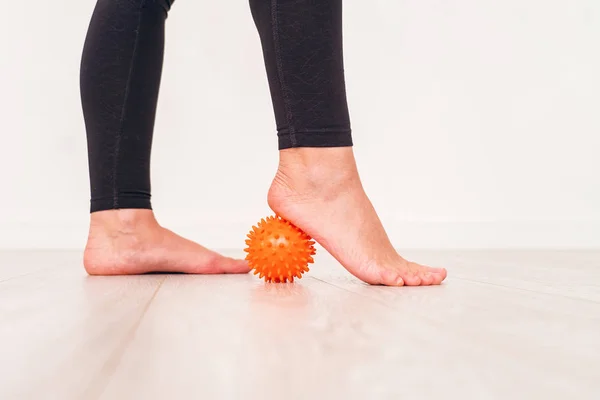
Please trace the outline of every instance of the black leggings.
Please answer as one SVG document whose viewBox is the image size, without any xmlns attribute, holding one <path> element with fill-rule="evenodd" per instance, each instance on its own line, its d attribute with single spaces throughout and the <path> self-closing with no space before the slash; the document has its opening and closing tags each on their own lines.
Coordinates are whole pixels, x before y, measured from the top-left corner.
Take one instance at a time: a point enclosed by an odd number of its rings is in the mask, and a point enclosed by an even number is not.
<svg viewBox="0 0 600 400">
<path fill-rule="evenodd" d="M 91 212 L 123 208 L 151 208 L 150 161 L 152 140 L 163 61 L 165 20 L 174 0 L 98 0 L 90 24 L 83 51 L 80 80 L 82 103 L 87 136 L 91 191 Z M 344 80 L 342 42 L 342 0 L 250 0 L 250 7 L 261 41 L 277 127 L 278 149 L 302 147 L 333 147 L 352 146 L 352 141 Z"/>
</svg>

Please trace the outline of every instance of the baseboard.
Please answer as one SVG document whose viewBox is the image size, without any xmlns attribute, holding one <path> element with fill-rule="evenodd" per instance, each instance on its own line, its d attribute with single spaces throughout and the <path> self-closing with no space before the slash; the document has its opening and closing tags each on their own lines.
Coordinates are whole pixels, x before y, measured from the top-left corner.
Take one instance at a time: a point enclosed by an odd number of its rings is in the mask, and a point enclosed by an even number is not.
<svg viewBox="0 0 600 400">
<path fill-rule="evenodd" d="M 469 221 L 450 222 L 428 221 L 390 221 L 386 225 L 389 236 L 398 248 L 409 249 L 474 249 L 515 248 L 519 249 L 536 248 L 564 248 L 579 249 L 600 248 L 600 221 Z M 44 224 L 28 222 L 12 222 L 4 223 L 0 232 L 0 248 L 5 249 L 70 249 L 81 249 L 85 244 L 88 230 L 87 221 L 66 223 Z M 184 236 L 197 241 L 208 247 L 217 249 L 221 248 L 234 249 L 243 247 L 245 236 L 253 222 L 216 219 L 200 222 L 172 220 L 164 225 Z"/>
</svg>

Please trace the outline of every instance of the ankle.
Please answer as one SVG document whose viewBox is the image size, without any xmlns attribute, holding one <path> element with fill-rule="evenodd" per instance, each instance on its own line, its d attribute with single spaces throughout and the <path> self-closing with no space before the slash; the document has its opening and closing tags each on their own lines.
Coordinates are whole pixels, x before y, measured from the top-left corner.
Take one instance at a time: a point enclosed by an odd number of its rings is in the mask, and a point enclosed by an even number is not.
<svg viewBox="0 0 600 400">
<path fill-rule="evenodd" d="M 90 215 L 90 231 L 102 231 L 110 233 L 119 233 L 123 234 L 134 233 L 140 230 L 147 230 L 147 229 L 159 226 L 152 211 L 153 210 L 142 209 L 120 209 L 116 210 L 110 210 L 95 212 Z"/>
<path fill-rule="evenodd" d="M 356 164 L 352 147 L 309 148 L 292 148 L 279 151 L 279 166 L 298 170 L 315 171 L 321 171 L 323 172 L 355 169 Z"/>
<path fill-rule="evenodd" d="M 333 147 L 331 148 L 298 148 L 288 149 L 280 151 L 278 174 L 297 183 L 302 182 L 319 185 L 324 184 L 331 185 L 337 182 L 346 182 L 358 179 L 358 173 L 352 147 Z"/>
<path fill-rule="evenodd" d="M 320 201 L 331 201 L 348 192 L 353 188 L 360 189 L 361 185 L 353 153 L 350 147 L 343 148 L 302 148 L 288 149 L 280 151 L 280 160 L 277 172 L 269 192 L 268 199 L 269 205 L 276 211 L 288 203 L 295 203 L 310 202 L 316 199 Z"/>
</svg>

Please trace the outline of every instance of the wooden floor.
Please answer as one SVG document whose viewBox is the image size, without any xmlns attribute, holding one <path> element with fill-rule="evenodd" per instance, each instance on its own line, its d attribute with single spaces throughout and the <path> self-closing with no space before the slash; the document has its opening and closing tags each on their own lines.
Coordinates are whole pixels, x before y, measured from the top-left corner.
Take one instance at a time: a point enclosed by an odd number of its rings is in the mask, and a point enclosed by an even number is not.
<svg viewBox="0 0 600 400">
<path fill-rule="evenodd" d="M 252 275 L 228 276 L 151 275 L 132 277 L 86 277 L 77 252 L 31 252 L 0 252 L 0 399 L 422 399 L 445 398 L 470 399 L 600 399 L 600 252 L 507 251 L 403 252 L 412 259 L 449 268 L 449 278 L 441 287 L 407 288 L 370 287 L 355 280 L 321 250 L 311 271 L 295 284 L 265 284 Z"/>
</svg>

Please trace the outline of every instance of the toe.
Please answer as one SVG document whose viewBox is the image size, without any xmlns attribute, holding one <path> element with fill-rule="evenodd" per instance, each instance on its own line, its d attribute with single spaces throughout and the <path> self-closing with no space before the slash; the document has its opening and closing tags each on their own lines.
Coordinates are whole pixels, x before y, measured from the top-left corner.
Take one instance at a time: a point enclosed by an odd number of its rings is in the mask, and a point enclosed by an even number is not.
<svg viewBox="0 0 600 400">
<path fill-rule="evenodd" d="M 443 274 L 445 275 L 446 273 L 446 269 L 442 268 L 426 267 L 426 268 L 430 273 Z"/>
<path fill-rule="evenodd" d="M 424 286 L 429 286 L 433 284 L 434 278 L 432 274 L 428 272 L 424 272 L 420 275 L 421 281 L 421 285 Z"/>
<path fill-rule="evenodd" d="M 427 274 L 431 275 L 432 283 L 430 283 L 434 285 L 438 285 L 446 278 L 447 274 L 447 273 L 446 269 L 442 268 L 437 268 L 425 266 L 420 266 L 419 264 L 419 267 L 424 269 Z"/>
<path fill-rule="evenodd" d="M 443 270 L 437 273 L 433 273 L 431 274 L 433 277 L 433 283 L 434 285 L 438 285 L 442 283 L 442 281 L 444 281 L 447 276 L 447 273 L 445 269 L 441 269 Z"/>
<path fill-rule="evenodd" d="M 372 268 L 369 271 L 378 271 L 371 276 L 361 276 L 359 278 L 371 284 L 391 286 L 421 286 L 438 285 L 446 278 L 446 270 L 442 268 L 433 268 L 421 265 L 416 263 L 403 260 L 400 264 L 396 264 L 392 266 Z"/>
<path fill-rule="evenodd" d="M 406 275 L 403 278 L 405 285 L 410 286 L 417 286 L 421 285 L 422 279 L 421 281 L 421 277 L 415 274 L 410 273 Z"/>
<path fill-rule="evenodd" d="M 405 282 L 400 273 L 400 272 L 394 269 L 383 269 L 380 274 L 380 279 L 377 280 L 377 283 L 381 285 L 392 286 L 404 286 Z"/>
<path fill-rule="evenodd" d="M 441 271 L 439 273 L 441 277 L 442 280 L 445 280 L 447 276 L 447 270 L 443 268 L 440 268 Z"/>
<path fill-rule="evenodd" d="M 230 258 L 226 258 L 221 262 L 222 273 L 239 274 L 247 273 L 250 271 L 250 267 L 247 262 L 248 261 L 243 260 L 239 260 Z"/>
</svg>

